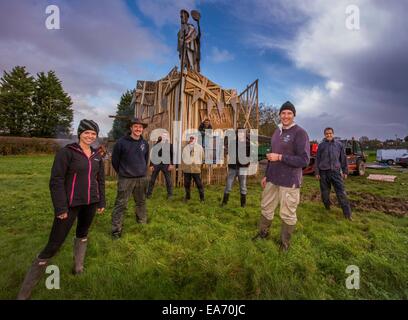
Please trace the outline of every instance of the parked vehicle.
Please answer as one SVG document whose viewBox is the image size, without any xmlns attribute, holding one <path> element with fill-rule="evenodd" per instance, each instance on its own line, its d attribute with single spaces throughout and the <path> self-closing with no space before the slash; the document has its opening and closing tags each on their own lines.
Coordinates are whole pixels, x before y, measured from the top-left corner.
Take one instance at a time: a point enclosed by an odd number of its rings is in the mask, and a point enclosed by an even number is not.
<svg viewBox="0 0 408 320">
<path fill-rule="evenodd" d="M 363 151 L 361 144 L 359 141 L 353 139 L 349 140 L 346 139 L 342 140 L 338 139 L 344 146 L 347 158 L 349 174 L 351 174 L 363 176 L 365 173 L 365 166 L 367 158 Z M 314 173 L 315 160 L 316 158 L 318 148 L 318 144 L 314 143 L 311 143 L 310 150 L 311 155 L 309 165 L 303 169 L 303 174 L 305 175 Z"/>
<path fill-rule="evenodd" d="M 396 159 L 396 164 L 401 166 L 405 168 L 408 167 L 408 153 L 405 154 L 401 157 Z"/>
<path fill-rule="evenodd" d="M 402 157 L 404 154 L 408 153 L 408 149 L 378 149 L 376 155 L 376 160 L 379 162 L 387 163 L 388 165 L 392 165 L 396 163 L 398 158 Z"/>
<path fill-rule="evenodd" d="M 271 137 L 259 135 L 258 138 L 258 161 L 260 161 L 264 159 L 266 159 L 266 154 L 269 153 L 270 153 L 271 147 L 270 149 L 271 141 Z"/>
<path fill-rule="evenodd" d="M 349 174 L 359 175 L 360 176 L 364 176 L 367 157 L 363 151 L 361 143 L 354 139 L 349 140 L 340 140 L 344 145 L 348 163 Z"/>
<path fill-rule="evenodd" d="M 305 175 L 314 174 L 315 166 L 315 162 L 317 154 L 318 147 L 318 143 L 310 143 L 310 158 L 309 165 L 305 168 L 303 168 L 303 175 Z"/>
</svg>

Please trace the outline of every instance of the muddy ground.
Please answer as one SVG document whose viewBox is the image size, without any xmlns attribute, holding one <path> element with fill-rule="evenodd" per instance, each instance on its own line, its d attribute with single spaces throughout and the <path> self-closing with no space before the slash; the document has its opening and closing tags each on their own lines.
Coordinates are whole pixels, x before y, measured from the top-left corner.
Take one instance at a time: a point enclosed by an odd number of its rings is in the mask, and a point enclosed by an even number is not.
<svg viewBox="0 0 408 320">
<path fill-rule="evenodd" d="M 348 192 L 349 199 L 352 209 L 363 211 L 376 211 L 383 212 L 394 216 L 403 217 L 408 216 L 408 200 L 403 199 L 399 198 L 387 198 L 374 195 L 368 193 L 360 192 Z M 307 200 L 317 202 L 321 202 L 320 192 L 314 192 L 309 194 L 302 194 L 302 200 Z M 336 195 L 332 191 L 331 196 L 331 204 L 338 206 Z M 352 199 L 357 197 L 359 199 Z"/>
</svg>

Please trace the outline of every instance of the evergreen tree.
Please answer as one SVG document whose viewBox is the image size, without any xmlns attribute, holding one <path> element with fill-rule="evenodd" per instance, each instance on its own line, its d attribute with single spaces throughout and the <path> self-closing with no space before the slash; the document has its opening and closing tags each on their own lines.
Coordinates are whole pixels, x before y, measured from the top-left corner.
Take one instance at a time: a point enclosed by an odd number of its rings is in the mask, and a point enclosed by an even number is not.
<svg viewBox="0 0 408 320">
<path fill-rule="evenodd" d="M 109 133 L 109 137 L 116 140 L 118 139 L 127 133 L 129 128 L 127 126 L 129 122 L 125 120 L 134 116 L 134 107 L 131 103 L 134 92 L 134 90 L 127 90 L 121 97 L 119 104 L 117 106 L 116 118 L 114 119 L 112 128 Z"/>
<path fill-rule="evenodd" d="M 57 77 L 54 71 L 50 71 L 46 74 L 43 72 L 38 73 L 35 83 L 35 89 L 33 99 L 33 111 L 30 132 L 32 136 L 41 137 L 66 137 L 70 133 L 73 116 L 72 101 L 70 97 L 63 89 L 61 82 Z"/>
<path fill-rule="evenodd" d="M 33 110 L 32 98 L 35 86 L 33 77 L 27 72 L 24 66 L 17 66 L 9 73 L 5 70 L 3 76 L 0 80 L 0 133 L 15 136 L 23 136 L 29 134 L 31 117 Z"/>
</svg>

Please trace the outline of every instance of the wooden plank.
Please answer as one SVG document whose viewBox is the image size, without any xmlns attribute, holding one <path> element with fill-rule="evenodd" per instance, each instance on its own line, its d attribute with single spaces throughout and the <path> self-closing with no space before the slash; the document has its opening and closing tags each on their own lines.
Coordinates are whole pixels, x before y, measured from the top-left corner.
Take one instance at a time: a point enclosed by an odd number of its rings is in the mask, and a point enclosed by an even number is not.
<svg viewBox="0 0 408 320">
<path fill-rule="evenodd" d="M 387 182 L 395 182 L 395 180 L 397 177 L 398 176 L 390 175 L 372 174 L 368 174 L 370 175 L 366 178 L 370 180 L 371 180 Z"/>
<path fill-rule="evenodd" d="M 216 95 L 205 87 L 204 86 L 204 85 L 198 82 L 191 78 L 187 77 L 186 80 L 186 81 L 191 83 L 192 84 L 196 86 L 202 90 L 203 90 L 210 96 L 217 100 L 217 95 Z"/>
</svg>

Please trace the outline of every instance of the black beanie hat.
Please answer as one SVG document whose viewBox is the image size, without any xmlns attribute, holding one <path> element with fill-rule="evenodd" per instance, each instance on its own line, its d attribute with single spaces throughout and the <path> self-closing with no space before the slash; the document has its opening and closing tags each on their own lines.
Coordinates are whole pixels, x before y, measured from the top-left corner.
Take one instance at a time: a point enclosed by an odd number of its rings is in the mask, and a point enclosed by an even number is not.
<svg viewBox="0 0 408 320">
<path fill-rule="evenodd" d="M 79 124 L 77 133 L 78 137 L 79 139 L 79 137 L 84 131 L 89 130 L 95 131 L 97 134 L 98 136 L 99 132 L 99 127 L 97 123 L 92 120 L 82 119 Z"/>
<path fill-rule="evenodd" d="M 293 112 L 294 116 L 296 116 L 296 110 L 294 105 L 289 101 L 288 101 L 283 104 L 282 105 L 279 111 L 279 115 L 283 110 L 289 110 Z"/>
</svg>

